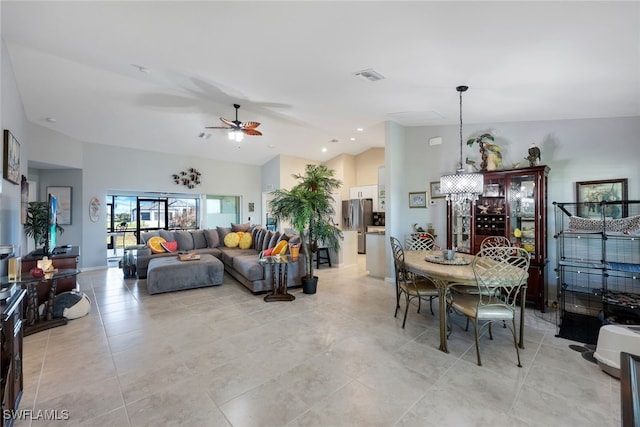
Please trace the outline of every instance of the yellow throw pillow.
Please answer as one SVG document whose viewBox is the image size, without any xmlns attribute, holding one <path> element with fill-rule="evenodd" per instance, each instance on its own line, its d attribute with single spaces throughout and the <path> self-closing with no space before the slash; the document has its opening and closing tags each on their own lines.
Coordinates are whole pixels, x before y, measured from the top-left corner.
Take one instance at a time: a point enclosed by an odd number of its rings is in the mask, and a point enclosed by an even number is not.
<svg viewBox="0 0 640 427">
<path fill-rule="evenodd" d="M 236 232 L 229 232 L 224 238 L 224 243 L 226 247 L 233 248 L 237 247 L 239 243 L 240 239 L 240 238 Z"/>
<path fill-rule="evenodd" d="M 239 240 L 239 245 L 240 249 L 249 249 L 252 245 L 252 238 L 251 233 L 249 233 L 240 232 L 236 233 L 239 234 L 243 233 Z"/>
<path fill-rule="evenodd" d="M 284 240 L 279 241 L 272 251 L 272 255 L 281 255 L 285 254 L 288 248 L 288 241 Z"/>
<path fill-rule="evenodd" d="M 150 238 L 147 242 L 147 246 L 150 248 L 151 252 L 155 254 L 164 253 L 165 251 L 164 247 L 162 247 L 162 243 L 166 243 L 166 241 L 163 237 L 155 236 Z"/>
</svg>

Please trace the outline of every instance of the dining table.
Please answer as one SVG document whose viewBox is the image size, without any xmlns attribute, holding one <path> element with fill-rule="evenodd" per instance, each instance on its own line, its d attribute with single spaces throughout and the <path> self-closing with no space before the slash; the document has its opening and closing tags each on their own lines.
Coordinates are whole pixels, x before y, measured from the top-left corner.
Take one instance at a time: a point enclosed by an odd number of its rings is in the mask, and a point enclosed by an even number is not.
<svg viewBox="0 0 640 427">
<path fill-rule="evenodd" d="M 445 260 L 442 251 L 405 250 L 405 267 L 414 274 L 431 279 L 438 290 L 440 334 L 440 344 L 439 349 L 448 354 L 447 339 L 447 304 L 446 299 L 449 288 L 453 285 L 476 287 L 477 285 L 475 274 L 472 266 L 474 255 L 456 252 L 452 260 Z M 524 298 L 526 294 L 526 283 L 521 289 L 520 303 L 521 309 L 518 346 L 524 350 Z M 527 272 L 525 279 L 529 276 Z"/>
</svg>

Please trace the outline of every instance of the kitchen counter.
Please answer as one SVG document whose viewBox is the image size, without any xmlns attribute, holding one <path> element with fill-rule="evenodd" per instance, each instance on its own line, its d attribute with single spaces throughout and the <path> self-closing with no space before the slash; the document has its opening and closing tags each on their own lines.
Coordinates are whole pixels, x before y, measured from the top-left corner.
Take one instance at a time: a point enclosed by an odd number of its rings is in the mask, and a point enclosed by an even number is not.
<svg viewBox="0 0 640 427">
<path fill-rule="evenodd" d="M 368 226 L 367 229 L 367 233 L 379 233 L 384 234 L 385 232 L 385 226 Z"/>
<path fill-rule="evenodd" d="M 366 268 L 369 272 L 369 276 L 384 278 L 386 274 L 386 248 L 387 242 L 386 235 L 384 231 L 384 226 L 382 231 L 368 231 L 366 234 L 366 245 L 367 249 L 366 256 Z"/>
</svg>

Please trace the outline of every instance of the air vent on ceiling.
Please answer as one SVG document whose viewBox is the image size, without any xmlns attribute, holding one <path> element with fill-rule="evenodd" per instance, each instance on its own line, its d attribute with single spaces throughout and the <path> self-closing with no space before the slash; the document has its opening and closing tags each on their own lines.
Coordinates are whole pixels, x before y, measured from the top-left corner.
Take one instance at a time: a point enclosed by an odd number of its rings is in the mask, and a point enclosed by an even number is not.
<svg viewBox="0 0 640 427">
<path fill-rule="evenodd" d="M 355 76 L 365 80 L 373 82 L 378 81 L 384 79 L 384 76 L 372 69 L 367 69 L 354 73 Z"/>
</svg>

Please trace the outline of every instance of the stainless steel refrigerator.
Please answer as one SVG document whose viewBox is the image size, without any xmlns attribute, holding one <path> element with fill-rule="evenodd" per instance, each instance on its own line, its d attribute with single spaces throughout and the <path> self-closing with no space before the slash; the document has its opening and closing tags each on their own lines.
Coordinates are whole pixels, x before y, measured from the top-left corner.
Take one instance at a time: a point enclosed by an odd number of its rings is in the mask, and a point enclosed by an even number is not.
<svg viewBox="0 0 640 427">
<path fill-rule="evenodd" d="M 342 214 L 343 218 L 342 227 L 345 230 L 356 230 L 358 239 L 358 253 L 362 254 L 366 254 L 366 238 L 365 234 L 368 226 L 372 225 L 373 219 L 373 203 L 372 199 L 352 199 L 350 200 L 343 201 L 342 210 Z"/>
</svg>

